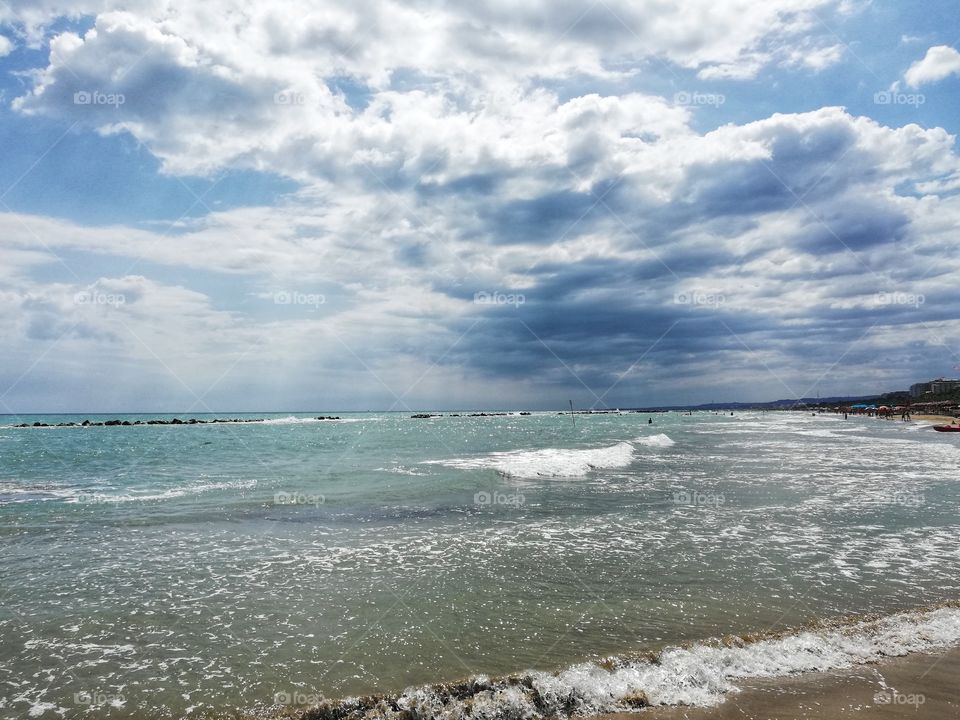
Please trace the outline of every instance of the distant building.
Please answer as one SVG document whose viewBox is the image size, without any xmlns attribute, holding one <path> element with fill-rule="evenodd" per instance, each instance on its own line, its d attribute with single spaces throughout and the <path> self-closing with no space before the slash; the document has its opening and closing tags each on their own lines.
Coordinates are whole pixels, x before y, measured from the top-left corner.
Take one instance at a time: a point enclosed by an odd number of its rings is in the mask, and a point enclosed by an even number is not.
<svg viewBox="0 0 960 720">
<path fill-rule="evenodd" d="M 910 386 L 909 390 L 910 396 L 915 398 L 920 397 L 926 393 L 931 391 L 932 382 L 928 382 L 924 383 L 916 383 Z"/>
<path fill-rule="evenodd" d="M 960 390 L 960 379 L 947 379 L 942 377 L 937 379 L 923 383 L 918 383 L 911 385 L 909 390 L 911 397 L 918 398 L 928 393 L 934 395 L 945 394 L 953 391 Z"/>
<path fill-rule="evenodd" d="M 956 390 L 960 390 L 960 379 L 948 379 L 940 378 L 930 383 L 930 387 L 931 393 L 935 395 L 948 393 Z"/>
</svg>

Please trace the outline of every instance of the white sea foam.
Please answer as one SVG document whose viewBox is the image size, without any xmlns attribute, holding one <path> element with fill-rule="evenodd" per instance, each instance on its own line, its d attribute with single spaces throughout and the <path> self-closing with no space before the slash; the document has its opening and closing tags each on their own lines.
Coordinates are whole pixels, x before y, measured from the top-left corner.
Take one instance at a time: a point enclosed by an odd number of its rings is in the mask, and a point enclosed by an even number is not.
<svg viewBox="0 0 960 720">
<path fill-rule="evenodd" d="M 28 711 L 28 717 L 40 717 L 50 711 L 63 715 L 66 708 L 60 708 L 54 703 L 39 701 L 37 701 L 32 703 Z"/>
<path fill-rule="evenodd" d="M 454 691 L 443 685 L 409 688 L 391 702 L 365 708 L 356 698 L 338 702 L 346 720 L 375 717 L 396 720 L 405 709 L 421 717 L 449 720 L 563 717 L 635 710 L 640 697 L 651 705 L 711 706 L 717 704 L 744 679 L 780 677 L 806 672 L 834 671 L 895 656 L 960 645 L 960 609 L 952 607 L 928 611 L 900 613 L 883 618 L 821 628 L 750 642 L 735 638 L 726 643 L 712 643 L 666 649 L 654 658 L 636 659 L 611 658 L 603 667 L 595 663 L 582 663 L 556 673 L 530 672 L 508 679 L 475 678 Z"/>
<path fill-rule="evenodd" d="M 286 417 L 264 419 L 261 424 L 268 425 L 280 425 L 303 424 L 309 424 L 323 422 L 314 418 L 305 418 L 293 416 L 288 416 Z"/>
<path fill-rule="evenodd" d="M 748 678 L 774 677 L 803 672 L 836 670 L 876 660 L 885 656 L 894 656 L 958 644 L 960 640 L 960 609 L 946 608 L 926 613 L 904 613 L 873 621 L 831 629 L 805 632 L 733 647 L 703 645 L 665 650 L 654 663 L 644 661 L 626 664 L 609 673 L 592 664 L 577 665 L 554 676 L 546 676 L 542 681 L 552 686 L 568 690 L 581 697 L 586 708 L 597 712 L 616 710 L 615 699 L 631 692 L 643 691 L 653 705 L 711 705 L 722 701 L 724 694 L 736 688 L 735 681 Z"/>
<path fill-rule="evenodd" d="M 219 490 L 240 490 L 255 487 L 258 480 L 249 480 L 187 484 L 149 493 L 138 493 L 136 489 L 126 492 L 120 492 L 112 490 L 90 489 L 71 487 L 57 487 L 37 485 L 17 486 L 12 483 L 0 482 L 0 505 L 11 503 L 42 502 L 58 500 L 71 504 L 109 504 L 142 501 L 161 501 Z"/>
<path fill-rule="evenodd" d="M 521 478 L 552 477 L 583 477 L 592 470 L 626 467 L 632 462 L 635 450 L 632 444 L 624 441 L 614 445 L 591 449 L 573 449 L 551 448 L 539 450 L 500 452 L 478 457 L 433 461 L 428 464 L 438 464 L 461 469 L 494 469 L 506 476 Z"/>
<path fill-rule="evenodd" d="M 379 467 L 374 469 L 375 472 L 385 472 L 413 476 L 421 476 L 426 475 L 426 473 L 400 465 L 398 465 L 391 467 Z"/>
<path fill-rule="evenodd" d="M 46 647 L 59 651 L 74 652 L 82 654 L 96 654 L 106 657 L 121 655 L 132 655 L 137 652 L 133 644 L 100 644 L 89 642 L 82 643 L 36 639 L 26 640 L 24 645 L 28 650 L 40 647 Z"/>
<path fill-rule="evenodd" d="M 330 423 L 346 423 L 363 422 L 369 418 L 350 418 L 328 419 L 319 419 L 315 417 L 306 417 L 288 416 L 286 417 L 265 419 L 255 424 L 270 425 L 288 425 L 307 424 Z"/>
<path fill-rule="evenodd" d="M 257 480 L 248 480 L 244 481 L 211 483 L 203 483 L 172 488 L 160 492 L 140 495 L 127 495 L 115 496 L 115 502 L 166 500 L 218 490 L 238 490 L 251 488 L 257 486 Z"/>
<path fill-rule="evenodd" d="M 634 439 L 633 442 L 637 444 L 652 447 L 669 447 L 675 445 L 675 441 L 663 433 L 649 436 L 641 436 Z"/>
<path fill-rule="evenodd" d="M 38 484 L 21 486 L 14 481 L 0 481 L 0 505 L 16 503 L 41 502 L 69 499 L 76 497 L 77 491 L 72 489 Z"/>
</svg>

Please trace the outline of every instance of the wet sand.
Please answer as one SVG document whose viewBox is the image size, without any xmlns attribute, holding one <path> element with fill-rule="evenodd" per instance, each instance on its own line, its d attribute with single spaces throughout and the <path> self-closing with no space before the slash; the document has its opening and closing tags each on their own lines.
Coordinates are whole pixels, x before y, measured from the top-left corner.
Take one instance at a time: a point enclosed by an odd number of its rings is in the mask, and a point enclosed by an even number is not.
<svg viewBox="0 0 960 720">
<path fill-rule="evenodd" d="M 934 425 L 960 423 L 960 420 L 952 416 L 938 415 L 913 415 L 912 417 L 913 421 L 928 423 Z"/>
<path fill-rule="evenodd" d="M 960 716 L 960 648 L 929 654 L 915 654 L 833 673 L 810 673 L 782 678 L 740 682 L 741 692 L 729 694 L 723 704 L 710 708 L 671 707 L 647 709 L 638 714 L 615 714 L 600 716 L 606 720 L 785 720 L 841 720 L 845 718 L 915 718 L 919 720 L 957 720 Z"/>
</svg>

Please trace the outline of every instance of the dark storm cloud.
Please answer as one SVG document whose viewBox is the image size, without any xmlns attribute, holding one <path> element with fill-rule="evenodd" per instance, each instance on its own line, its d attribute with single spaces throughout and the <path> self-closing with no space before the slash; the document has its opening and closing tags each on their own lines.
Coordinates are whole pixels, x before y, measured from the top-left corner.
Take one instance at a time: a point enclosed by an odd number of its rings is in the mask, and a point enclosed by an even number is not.
<svg viewBox="0 0 960 720">
<path fill-rule="evenodd" d="M 610 289 L 599 299 L 594 297 L 545 300 L 538 295 L 526 297 L 524 305 L 483 308 L 480 313 L 484 319 L 471 329 L 447 359 L 451 364 L 472 367 L 486 374 L 520 377 L 536 368 L 557 367 L 559 359 L 573 367 L 587 380 L 598 383 L 610 382 L 620 373 L 645 354 L 647 362 L 669 367 L 679 354 L 708 354 L 735 347 L 734 333 L 746 335 L 774 328 L 773 323 L 758 314 L 726 312 L 680 305 L 672 297 L 666 302 L 640 300 L 633 289 L 625 287 L 619 292 Z M 462 322 L 456 329 L 466 333 L 468 325 Z"/>
<path fill-rule="evenodd" d="M 811 212 L 810 222 L 794 240 L 798 248 L 817 255 L 845 250 L 856 251 L 869 249 L 874 246 L 904 240 L 909 229 L 910 219 L 902 210 L 876 201 L 845 198 L 843 202 L 827 205 L 815 216 Z"/>
<path fill-rule="evenodd" d="M 508 201 L 498 207 L 481 210 L 481 219 L 488 226 L 491 240 L 498 243 L 541 243 L 556 242 L 574 232 L 581 234 L 594 225 L 598 218 L 606 215 L 605 211 L 596 209 L 597 201 L 593 194 L 573 192 L 565 190 L 546 194 L 536 198 Z"/>
<path fill-rule="evenodd" d="M 488 173 L 477 173 L 466 175 L 445 183 L 422 182 L 417 185 L 416 190 L 424 197 L 429 198 L 446 195 L 476 195 L 489 196 L 496 191 L 504 179 L 502 174 L 490 172 Z"/>
</svg>

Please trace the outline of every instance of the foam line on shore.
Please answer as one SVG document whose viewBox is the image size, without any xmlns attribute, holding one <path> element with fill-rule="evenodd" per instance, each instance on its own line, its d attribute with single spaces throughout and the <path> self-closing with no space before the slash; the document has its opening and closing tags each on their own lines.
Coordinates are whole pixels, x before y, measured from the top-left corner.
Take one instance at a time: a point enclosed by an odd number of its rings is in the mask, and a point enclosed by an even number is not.
<svg viewBox="0 0 960 720">
<path fill-rule="evenodd" d="M 300 713 L 301 720 L 538 720 L 616 712 L 631 712 L 650 706 L 710 706 L 723 702 L 726 694 L 737 689 L 737 681 L 836 670 L 878 661 L 885 657 L 927 652 L 960 644 L 960 606 L 948 604 L 936 608 L 861 619 L 824 622 L 789 632 L 736 636 L 680 647 L 669 647 L 658 653 L 613 657 L 601 661 L 578 664 L 554 673 L 532 671 L 501 678 L 474 677 L 466 681 L 409 688 L 398 694 L 327 700 Z"/>
</svg>

